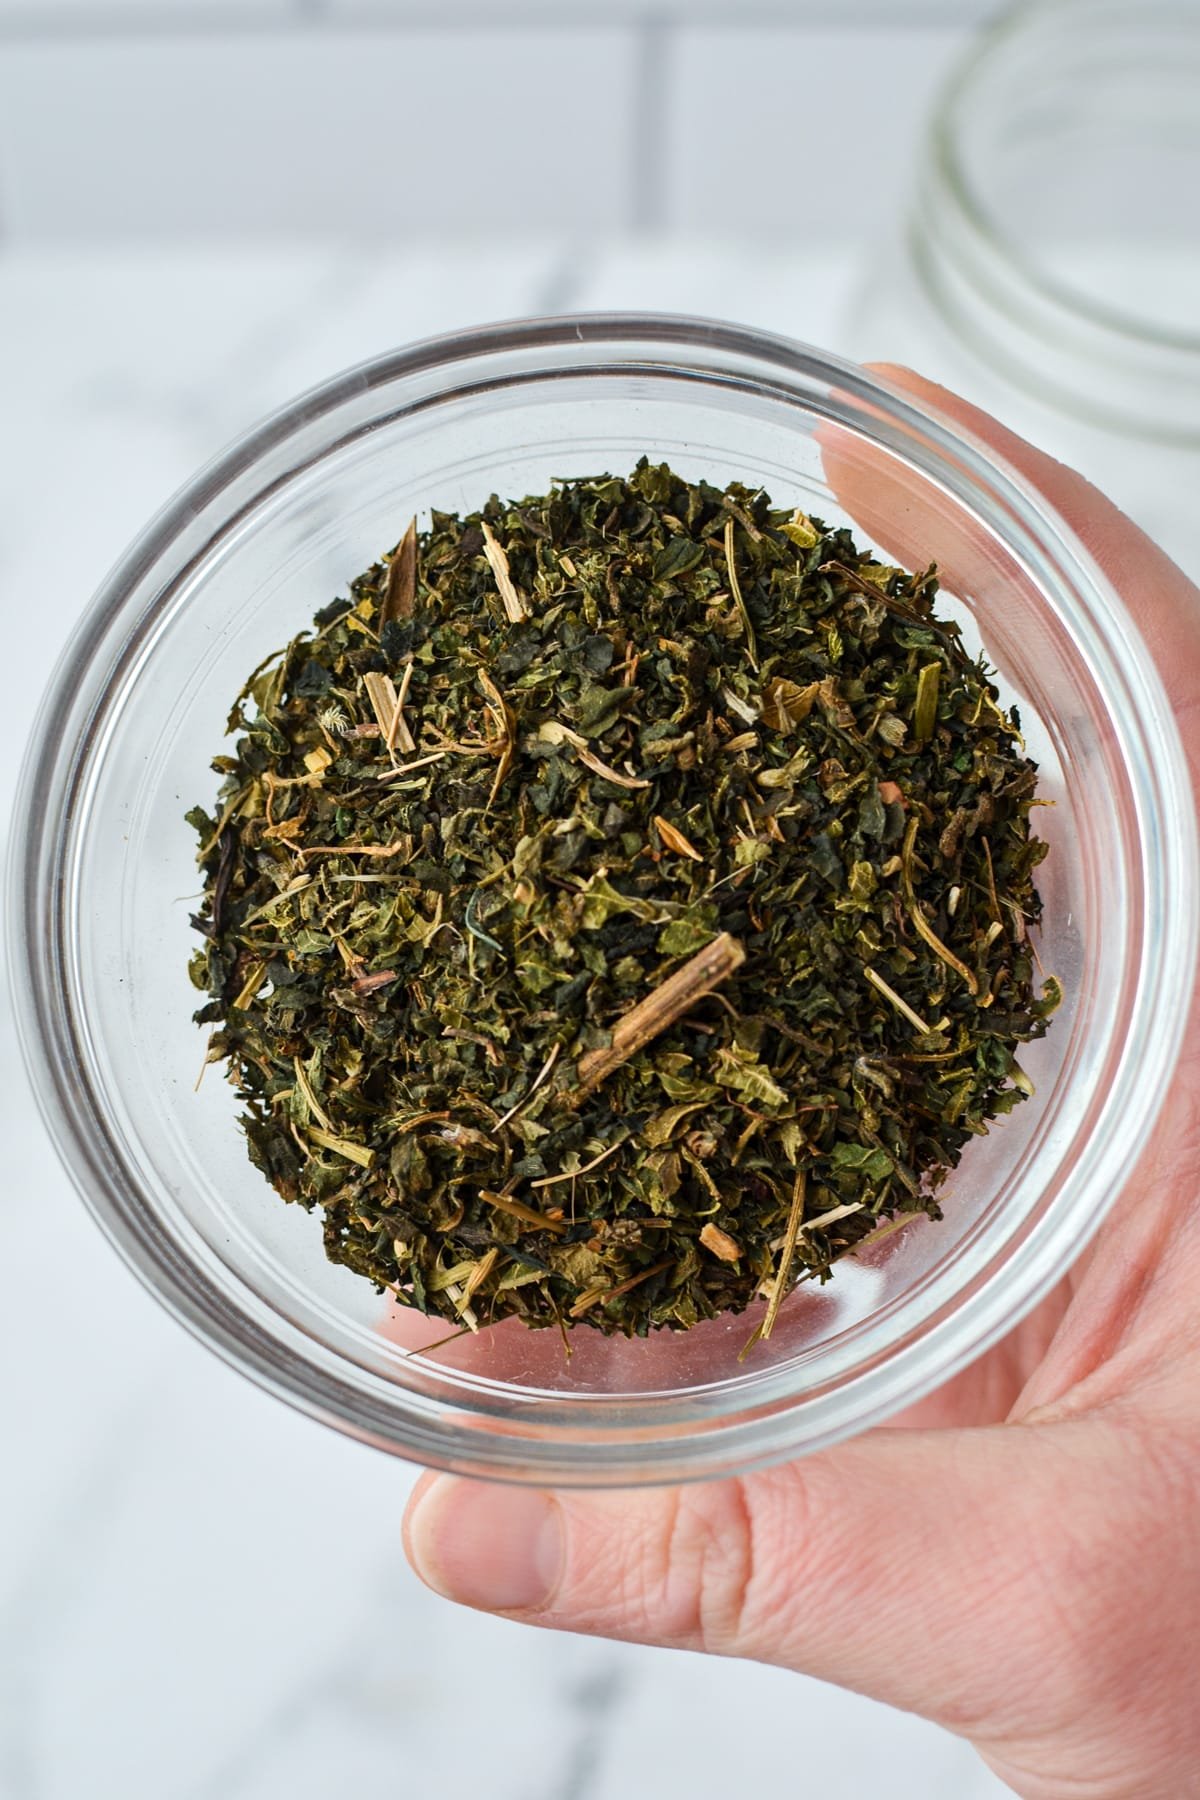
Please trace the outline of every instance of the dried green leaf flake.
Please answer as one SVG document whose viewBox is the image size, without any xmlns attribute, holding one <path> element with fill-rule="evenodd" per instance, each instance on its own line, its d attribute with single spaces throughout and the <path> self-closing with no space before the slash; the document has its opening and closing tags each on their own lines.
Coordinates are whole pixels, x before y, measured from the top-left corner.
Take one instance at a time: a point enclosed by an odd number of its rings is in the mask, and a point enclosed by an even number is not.
<svg viewBox="0 0 1200 1800">
<path fill-rule="evenodd" d="M 934 1194 L 968 1142 L 1032 1091 L 1014 1052 L 1043 1033 L 1062 988 L 1038 972 L 1030 941 L 1041 915 L 1033 874 L 1046 849 L 1029 831 L 1037 773 L 987 674 L 935 610 L 936 578 L 878 564 L 840 530 L 737 482 L 723 490 L 643 460 L 627 479 L 607 475 L 466 515 L 436 511 L 252 674 L 233 704 L 216 799 L 190 810 L 205 886 L 188 976 L 208 997 L 197 1015 L 242 1099 L 249 1157 L 285 1199 L 322 1212 L 326 1253 L 424 1313 L 628 1333 L 685 1328 L 830 1273 L 837 1260 L 897 1211 L 939 1212 Z M 650 1009 L 653 1033 L 621 1026 Z"/>
</svg>

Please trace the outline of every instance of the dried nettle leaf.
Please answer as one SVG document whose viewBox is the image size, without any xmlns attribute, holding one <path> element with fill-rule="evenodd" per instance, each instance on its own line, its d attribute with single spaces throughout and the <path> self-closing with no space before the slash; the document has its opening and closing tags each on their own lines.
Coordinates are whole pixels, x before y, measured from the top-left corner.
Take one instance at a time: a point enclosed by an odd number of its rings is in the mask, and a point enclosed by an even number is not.
<svg viewBox="0 0 1200 1800">
<path fill-rule="evenodd" d="M 1044 1031 L 1058 983 L 1036 990 L 1030 934 L 1041 913 L 1032 875 L 1046 848 L 1029 830 L 1037 774 L 982 665 L 933 609 L 936 577 L 881 565 L 841 530 L 736 483 L 723 490 L 642 461 L 627 480 L 605 475 L 465 516 L 436 512 L 252 675 L 234 705 L 215 810 L 192 809 L 206 886 L 191 976 L 210 997 L 197 1014 L 242 1098 L 249 1155 L 283 1197 L 323 1212 L 326 1252 L 414 1307 L 470 1328 L 510 1314 L 540 1326 L 577 1321 L 610 1333 L 681 1327 L 759 1302 L 761 1338 L 797 1280 L 819 1278 L 888 1218 L 938 1213 L 937 1190 L 967 1142 L 1030 1090 L 1014 1052 Z"/>
</svg>

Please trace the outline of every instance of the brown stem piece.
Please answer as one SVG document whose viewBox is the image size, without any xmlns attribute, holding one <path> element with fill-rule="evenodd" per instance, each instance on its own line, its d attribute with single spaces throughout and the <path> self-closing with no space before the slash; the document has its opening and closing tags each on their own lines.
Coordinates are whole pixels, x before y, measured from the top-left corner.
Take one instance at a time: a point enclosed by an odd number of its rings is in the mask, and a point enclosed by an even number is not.
<svg viewBox="0 0 1200 1800">
<path fill-rule="evenodd" d="M 417 522 L 414 516 L 390 561 L 384 595 L 378 617 L 380 632 L 388 622 L 406 620 L 412 617 L 415 605 L 417 577 Z"/>
<path fill-rule="evenodd" d="M 932 631 L 944 633 L 952 628 L 950 621 L 936 618 L 918 611 L 886 593 L 881 587 L 865 579 L 855 570 L 836 560 L 831 560 L 819 565 L 819 572 L 837 574 L 852 587 L 899 616 Z"/>
<path fill-rule="evenodd" d="M 698 1001 L 731 976 L 745 961 L 744 947 L 728 933 L 721 933 L 620 1018 L 613 1030 L 611 1043 L 607 1048 L 590 1051 L 576 1065 L 581 1084 L 572 1098 L 581 1101 L 617 1068 L 678 1019 L 685 1015 Z"/>
<path fill-rule="evenodd" d="M 511 577 L 507 554 L 494 535 L 489 524 L 482 520 L 481 527 L 484 540 L 484 553 L 491 568 L 508 622 L 519 623 L 529 617 L 528 610 L 522 597 Z"/>
<path fill-rule="evenodd" d="M 585 1292 L 569 1310 L 569 1316 L 573 1319 L 580 1317 L 598 1302 L 605 1302 L 623 1295 L 671 1266 L 675 1259 L 668 1257 L 611 1288 L 595 1287 Z"/>
<path fill-rule="evenodd" d="M 402 685 L 403 691 L 398 693 L 389 675 L 378 672 L 370 672 L 363 676 L 363 685 L 377 720 L 379 729 L 394 765 L 395 761 L 394 748 L 398 739 L 405 753 L 415 750 L 415 744 L 403 721 L 403 709 L 412 667 L 411 661 L 407 666 Z"/>
<path fill-rule="evenodd" d="M 734 520 L 731 516 L 726 521 L 724 536 L 724 548 L 730 585 L 734 601 L 743 629 L 746 641 L 748 658 L 753 669 L 758 671 L 757 649 L 754 631 L 741 590 L 737 572 L 735 554 Z"/>
<path fill-rule="evenodd" d="M 479 1197 L 488 1206 L 502 1212 L 535 1229 L 542 1229 L 554 1234 L 562 1234 L 568 1227 L 560 1220 L 551 1219 L 533 1208 L 513 1199 L 509 1196 L 485 1189 L 479 1189 Z"/>
<path fill-rule="evenodd" d="M 914 928 L 934 953 L 963 979 L 972 997 L 978 996 L 978 981 L 973 973 L 939 938 L 926 919 L 916 895 L 912 874 L 912 861 L 915 841 L 920 821 L 914 814 L 907 827 L 901 850 L 900 882 L 903 901 Z"/>
<path fill-rule="evenodd" d="M 766 1313 L 758 1332 L 759 1339 L 766 1340 L 770 1336 L 786 1291 L 804 1210 L 806 1191 L 806 1170 L 799 1170 L 795 1179 L 792 1202 L 778 1269 L 771 1291 Z"/>
</svg>

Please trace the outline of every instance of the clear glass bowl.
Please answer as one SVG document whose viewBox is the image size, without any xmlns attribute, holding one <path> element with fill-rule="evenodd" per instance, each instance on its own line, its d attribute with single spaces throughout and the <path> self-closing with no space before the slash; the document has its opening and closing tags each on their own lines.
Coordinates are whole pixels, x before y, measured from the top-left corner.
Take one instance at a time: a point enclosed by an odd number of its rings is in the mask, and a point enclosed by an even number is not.
<svg viewBox="0 0 1200 1800">
<path fill-rule="evenodd" d="M 1200 579 L 1200 519 L 1193 499 L 1200 476 L 1200 6 L 1193 0 L 1037 0 L 1008 10 L 971 45 L 945 82 L 922 142 L 903 236 L 866 269 L 846 339 L 856 354 L 905 361 L 994 411 L 1043 447 L 1079 468 L 1128 510 L 1193 576 Z"/>
<path fill-rule="evenodd" d="M 1196 951 L 1192 802 L 1175 731 L 1155 674 L 1122 606 L 1062 522 L 984 450 L 863 371 L 797 344 L 702 320 L 601 317 L 521 323 L 427 342 L 351 370 L 269 419 L 198 476 L 147 529 L 98 594 L 52 687 L 24 771 L 10 919 L 21 1028 L 35 1092 L 70 1172 L 109 1237 L 170 1311 L 227 1360 L 298 1407 L 363 1439 L 427 1463 L 516 1480 L 613 1485 L 724 1474 L 812 1449 L 881 1420 L 946 1379 L 1011 1327 L 1060 1276 L 1103 1217 L 1152 1125 L 1178 1044 Z M 411 514 L 543 490 L 553 477 L 628 470 L 642 452 L 719 483 L 737 477 L 830 519 L 858 508 L 862 531 L 911 561 L 939 559 L 958 614 L 997 667 L 1044 774 L 1043 963 L 1065 982 L 1066 1004 L 1026 1061 L 1038 1094 L 970 1148 L 945 1192 L 945 1222 L 917 1221 L 840 1264 L 828 1287 L 802 1287 L 786 1303 L 772 1338 L 740 1362 L 753 1314 L 631 1343 L 577 1328 L 569 1362 L 557 1335 L 510 1323 L 417 1355 L 410 1326 L 441 1334 L 324 1257 L 318 1220 L 282 1202 L 247 1161 L 233 1093 L 215 1069 L 195 1091 L 205 1040 L 190 1019 L 198 998 L 187 980 L 195 848 L 184 808 L 211 799 L 227 709 L 245 674 L 396 539 Z"/>
</svg>

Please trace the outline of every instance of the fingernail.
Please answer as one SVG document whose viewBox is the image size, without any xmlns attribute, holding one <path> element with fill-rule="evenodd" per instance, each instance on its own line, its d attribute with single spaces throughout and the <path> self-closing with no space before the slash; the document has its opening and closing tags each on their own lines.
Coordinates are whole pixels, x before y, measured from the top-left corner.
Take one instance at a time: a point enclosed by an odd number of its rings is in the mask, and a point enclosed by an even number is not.
<svg viewBox="0 0 1200 1800">
<path fill-rule="evenodd" d="M 564 1542 L 562 1515 L 556 1500 L 542 1491 L 494 1485 L 445 1475 L 437 1477 L 416 1499 L 408 1524 L 408 1552 L 418 1575 L 438 1593 L 461 1604 L 486 1611 L 535 1611 L 543 1608 L 557 1587 L 563 1562 Z"/>
</svg>

